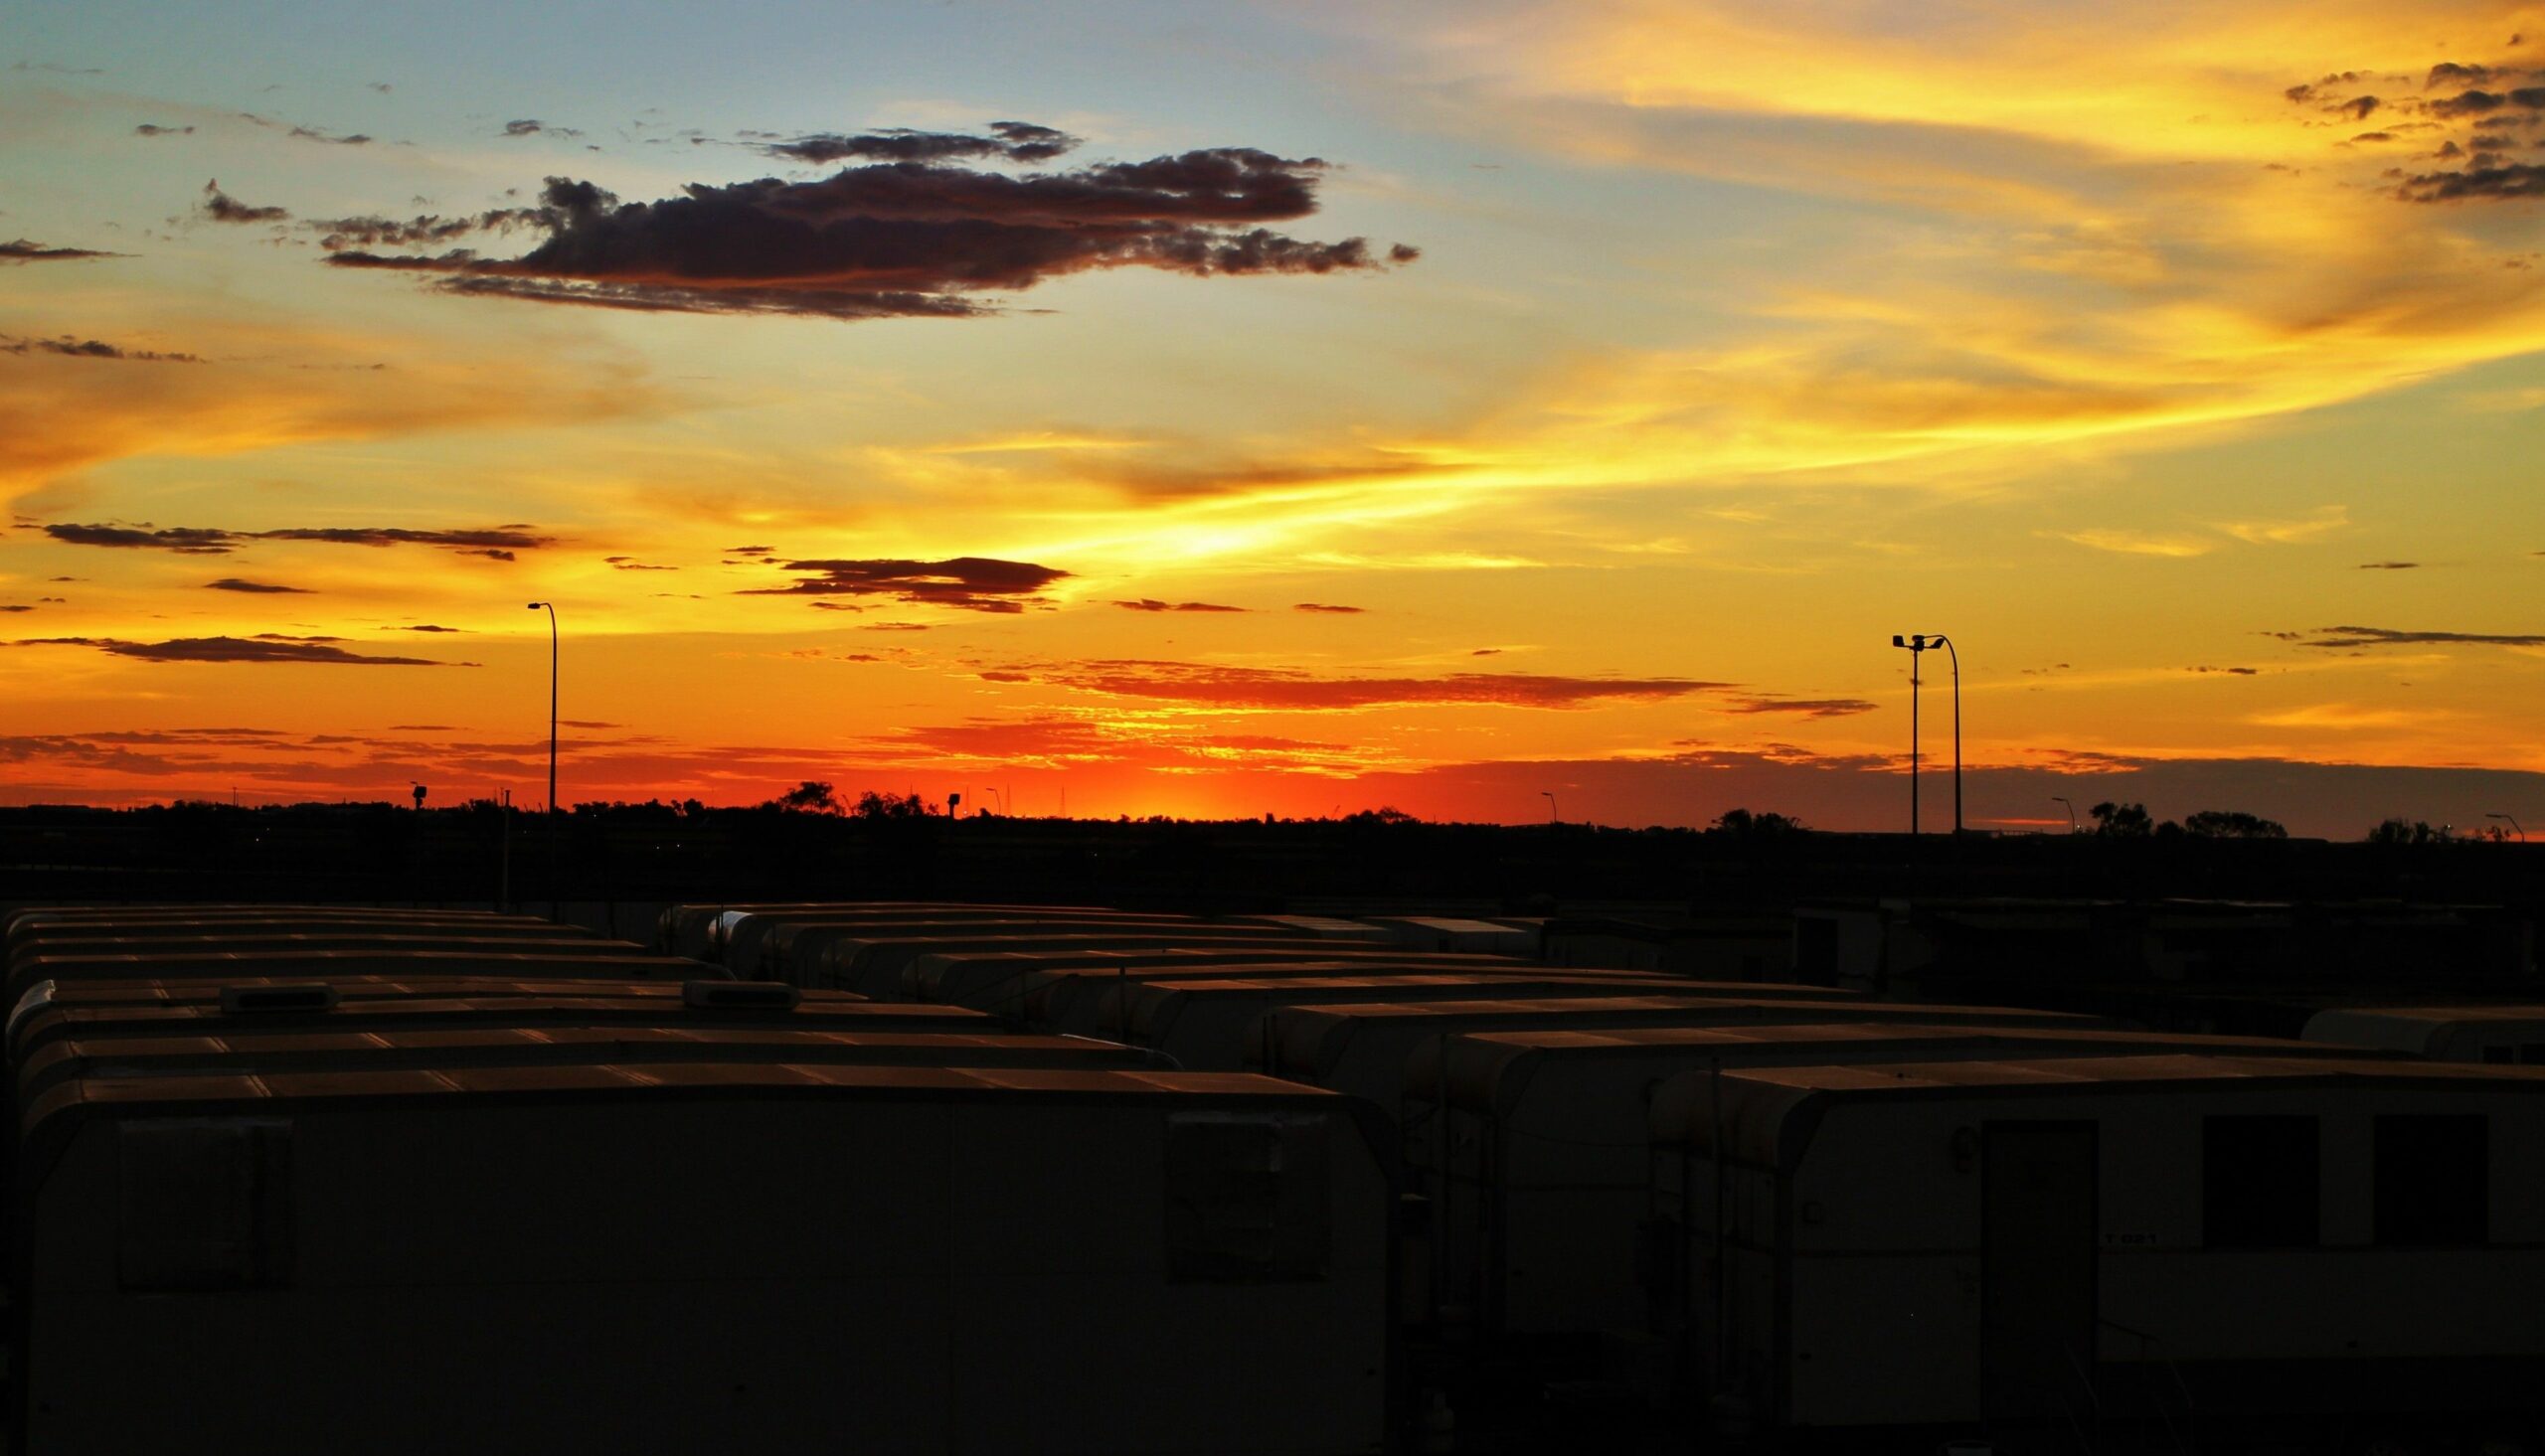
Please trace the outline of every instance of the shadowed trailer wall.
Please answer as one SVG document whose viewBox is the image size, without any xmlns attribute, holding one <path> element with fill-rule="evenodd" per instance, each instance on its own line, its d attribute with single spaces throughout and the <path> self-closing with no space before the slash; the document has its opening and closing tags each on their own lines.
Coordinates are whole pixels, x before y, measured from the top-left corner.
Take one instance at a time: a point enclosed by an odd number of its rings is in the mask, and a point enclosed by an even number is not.
<svg viewBox="0 0 2545 1456">
<path fill-rule="evenodd" d="M 861 1067 L 597 1068 L 76 1082 L 49 1095 L 28 1124 L 29 1453 L 563 1451 L 1377 1452 L 1384 1442 L 1391 1185 L 1347 1100 L 1251 1077 Z"/>
</svg>

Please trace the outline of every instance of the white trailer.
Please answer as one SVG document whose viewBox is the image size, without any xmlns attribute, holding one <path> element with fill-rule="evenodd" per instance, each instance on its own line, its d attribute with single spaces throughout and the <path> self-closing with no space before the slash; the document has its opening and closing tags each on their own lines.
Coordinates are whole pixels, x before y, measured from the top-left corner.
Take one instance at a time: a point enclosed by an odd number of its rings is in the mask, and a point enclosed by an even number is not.
<svg viewBox="0 0 2545 1456">
<path fill-rule="evenodd" d="M 1692 1015 L 1683 1025 L 1468 1033 L 1427 1042 L 1404 1068 L 1409 1186 L 1433 1198 L 1440 1296 L 1458 1324 L 1493 1338 L 1581 1337 L 1646 1329 L 1654 1288 L 1642 1276 L 1654 1261 L 1643 1235 L 1649 1205 L 1651 1099 L 1673 1078 L 1701 1068 L 2026 1057 L 2035 1060 L 2170 1052 L 2212 1054 L 2329 1054 L 2286 1040 L 2162 1036 L 2039 1014 L 1879 1003 L 1864 1008 L 1789 1006 L 1774 1025 Z"/>
<path fill-rule="evenodd" d="M 1419 965 L 1427 969 L 1504 965 L 1499 958 L 1464 956 L 1419 956 L 1392 949 L 1355 946 L 1349 943 L 1280 941 L 1219 945 L 1194 944 L 1098 948 L 1064 947 L 1013 951 L 932 952 L 916 958 L 903 971 L 903 994 L 910 999 L 981 1006 L 1011 1006 L 1020 1014 L 1033 995 L 1068 977 L 1076 985 L 1128 972 L 1179 969 L 1195 975 L 1261 965 L 1310 963 L 1340 968 L 1367 965 Z M 1040 1016 L 1058 1018 L 1068 997 L 1047 995 Z"/>
<path fill-rule="evenodd" d="M 1440 916 L 1370 916 L 1367 922 L 1386 931 L 1398 945 L 1408 949 L 1504 955 L 1531 960 L 1537 959 L 1543 944 L 1542 924 L 1518 925 L 1471 918 Z"/>
<path fill-rule="evenodd" d="M 679 984 L 690 979 L 722 977 L 720 968 L 660 955 L 631 946 L 619 951 L 602 941 L 597 946 L 536 953 L 505 949 L 477 951 L 189 951 L 103 955 L 26 954 L 12 964 L 4 990 L 12 1003 L 40 980 L 67 983 L 87 980 L 224 980 L 237 977 L 321 978 L 334 975 L 391 975 L 410 978 L 490 976 L 547 979 L 661 980 Z"/>
<path fill-rule="evenodd" d="M 2325 1009 L 2309 1019 L 2302 1033 L 2305 1041 L 2407 1052 L 2432 1059 L 2494 1063 L 2545 1064 L 2545 1005 L 2498 1005 L 2347 1007 Z"/>
<path fill-rule="evenodd" d="M 2214 1430 L 2242 1416 L 2277 1420 L 2285 1443 L 2328 1438 L 2293 1424 L 2316 1416 L 2345 1429 L 2376 1412 L 2533 1411 L 2545 1330 L 2545 1070 L 2397 1060 L 2153 1054 L 2121 1057 L 1729 1068 L 1674 1077 L 1652 1104 L 1658 1213 L 1681 1230 L 1691 1394 L 1764 1427 L 1832 1431 L 2137 1420 Z"/>
<path fill-rule="evenodd" d="M 1235 1070 L 1243 1063 L 1248 1039 L 1261 1039 L 1264 1014 L 1276 1007 L 1290 1005 L 1460 1000 L 1499 996 L 1533 999 L 1632 996 L 1650 991 L 1651 980 L 1524 967 L 1508 975 L 1456 974 L 1253 976 L 1138 981 L 1103 991 L 1095 1025 L 1103 1035 L 1163 1050 L 1187 1068 Z"/>
<path fill-rule="evenodd" d="M 1501 1005 L 1477 1009 L 1461 1002 L 1279 1007 L 1267 1013 L 1268 1024 L 1246 1039 L 1246 1068 L 1309 1081 L 1371 1101 L 1396 1118 L 1401 1100 L 1438 1085 L 1411 1080 L 1408 1065 L 1446 1035 L 1530 1027 L 1586 1032 L 1607 1027 L 1718 1027 L 1793 1023 L 1918 1022 L 1945 1025 L 2091 1027 L 2112 1025 L 2093 1018 L 2034 1010 L 1883 1002 L 1810 987 L 1802 997 L 1748 994 L 1740 985 L 1673 982 L 1669 997 L 1636 998 L 1637 1005 L 1612 1007 L 1601 1001 L 1555 1002 L 1555 1013 L 1518 1017 Z"/>
<path fill-rule="evenodd" d="M 32 993 L 13 1012 L 6 1032 L 11 1055 L 21 1061 L 43 1043 L 63 1038 L 202 1038 L 292 1025 L 356 1035 L 507 1027 L 540 1028 L 675 1027 L 718 1028 L 765 1026 L 805 1030 L 983 1033 L 999 1028 L 996 1019 L 954 1008 L 871 1003 L 856 998 L 807 995 L 795 1005 L 695 1005 L 678 996 L 477 994 L 342 999 L 319 994 L 332 988 L 294 982 L 272 997 L 156 1004 L 82 1005 Z M 711 983 L 719 988 L 754 983 Z"/>
</svg>

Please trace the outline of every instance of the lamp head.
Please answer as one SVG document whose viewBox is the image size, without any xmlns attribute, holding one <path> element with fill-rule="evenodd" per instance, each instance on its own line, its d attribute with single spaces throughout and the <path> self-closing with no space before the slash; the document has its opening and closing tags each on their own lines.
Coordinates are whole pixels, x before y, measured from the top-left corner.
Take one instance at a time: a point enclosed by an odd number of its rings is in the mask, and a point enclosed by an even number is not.
<svg viewBox="0 0 2545 1456">
<path fill-rule="evenodd" d="M 1904 648 L 1910 645 L 1903 636 L 1896 634 L 1892 638 L 1892 642 L 1895 647 L 1900 647 Z"/>
<path fill-rule="evenodd" d="M 538 601 L 534 601 L 527 604 L 526 609 L 536 610 L 541 609 L 547 605 L 545 602 Z"/>
</svg>

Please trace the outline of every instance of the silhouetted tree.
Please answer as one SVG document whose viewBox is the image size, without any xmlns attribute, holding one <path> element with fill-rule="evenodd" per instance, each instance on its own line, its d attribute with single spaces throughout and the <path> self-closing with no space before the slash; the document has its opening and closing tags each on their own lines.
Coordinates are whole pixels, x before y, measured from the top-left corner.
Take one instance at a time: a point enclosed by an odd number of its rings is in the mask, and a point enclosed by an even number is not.
<svg viewBox="0 0 2545 1456">
<path fill-rule="evenodd" d="M 2212 810 L 2197 812 L 2186 817 L 2182 824 L 2183 831 L 2198 838 L 2265 840 L 2282 840 L 2288 837 L 2285 827 L 2278 822 L 2245 812 Z"/>
<path fill-rule="evenodd" d="M 848 812 L 862 819 L 913 819 L 927 817 L 941 811 L 938 806 L 928 801 L 915 792 L 897 795 L 890 792 L 879 792 L 870 790 L 862 794 Z"/>
<path fill-rule="evenodd" d="M 1725 811 L 1710 827 L 1709 832 L 1717 832 L 1743 839 L 1783 837 L 1807 832 L 1807 827 L 1798 819 L 1774 812 L 1755 812 L 1739 807 Z"/>
<path fill-rule="evenodd" d="M 2448 826 L 2435 827 L 2424 821 L 2410 821 L 2396 816 L 2382 821 L 2365 837 L 2368 843 L 2381 846 L 2426 845 L 2450 842 L 2453 836 Z"/>
<path fill-rule="evenodd" d="M 2110 800 L 2094 805 L 2089 812 L 2096 824 L 2095 835 L 2108 838 L 2148 838 L 2155 833 L 2155 825 L 2143 804 L 2120 804 Z"/>
<path fill-rule="evenodd" d="M 833 785 L 829 782 L 808 780 L 774 799 L 765 802 L 763 807 L 797 813 L 841 814 L 844 807 L 838 802 Z"/>
</svg>

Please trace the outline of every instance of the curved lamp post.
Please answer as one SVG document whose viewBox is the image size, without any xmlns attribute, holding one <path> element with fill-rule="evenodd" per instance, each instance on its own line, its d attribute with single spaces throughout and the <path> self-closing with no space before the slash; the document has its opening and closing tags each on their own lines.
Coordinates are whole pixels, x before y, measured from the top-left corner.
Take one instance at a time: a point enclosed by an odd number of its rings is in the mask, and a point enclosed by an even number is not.
<svg viewBox="0 0 2545 1456">
<path fill-rule="evenodd" d="M 1556 795 L 1551 791 L 1540 791 L 1542 796 L 1548 799 L 1550 806 L 1550 824 L 1561 823 Z"/>
<path fill-rule="evenodd" d="M 527 610 L 547 610 L 552 630 L 552 655 L 550 736 L 548 791 L 548 809 L 553 816 L 557 809 L 558 713 L 558 625 L 553 601 L 534 601 L 527 604 Z"/>
<path fill-rule="evenodd" d="M 2072 835 L 2079 833 L 2079 827 L 2073 800 L 2065 796 L 2051 796 L 2054 801 L 2062 803 L 2066 808 Z"/>
<path fill-rule="evenodd" d="M 558 726 L 559 640 L 556 614 L 553 601 L 528 602 L 527 609 L 547 611 L 551 626 L 552 646 L 551 701 L 548 789 L 548 875 L 552 905 L 552 921 L 559 916 L 559 893 L 556 874 Z"/>
<path fill-rule="evenodd" d="M 2525 837 L 2523 829 L 2513 815 L 2503 812 L 2487 812 L 2485 817 L 2505 821 L 2518 836 L 2520 842 L 2525 843 Z"/>
<path fill-rule="evenodd" d="M 1920 664 L 1922 652 L 1940 647 L 1948 651 L 1951 674 L 1953 706 L 1953 770 L 1954 834 L 1962 832 L 1961 756 L 1957 649 L 1945 634 L 1894 635 L 1893 645 L 1911 652 L 1913 661 L 1912 835 L 1919 834 L 1919 689 L 1921 685 Z"/>
</svg>

